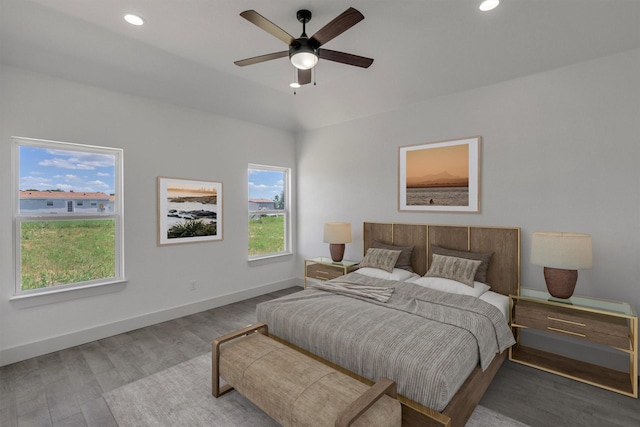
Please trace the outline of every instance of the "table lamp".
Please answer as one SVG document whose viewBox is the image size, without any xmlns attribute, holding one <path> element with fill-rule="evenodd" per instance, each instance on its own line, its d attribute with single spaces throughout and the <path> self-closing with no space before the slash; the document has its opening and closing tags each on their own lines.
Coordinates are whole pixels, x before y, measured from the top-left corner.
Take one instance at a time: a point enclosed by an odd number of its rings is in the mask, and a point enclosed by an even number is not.
<svg viewBox="0 0 640 427">
<path fill-rule="evenodd" d="M 324 224 L 324 242 L 330 244 L 330 249 L 331 257 L 334 262 L 339 262 L 343 259 L 345 248 L 345 243 L 349 243 L 352 241 L 351 232 L 351 223 L 341 222 L 328 222 Z"/>
<path fill-rule="evenodd" d="M 532 238 L 531 264 L 544 266 L 544 277 L 549 294 L 556 298 L 567 299 L 572 296 L 577 282 L 578 274 L 577 269 L 592 269 L 592 243 L 591 236 L 587 234 L 560 232 L 534 232 Z"/>
</svg>

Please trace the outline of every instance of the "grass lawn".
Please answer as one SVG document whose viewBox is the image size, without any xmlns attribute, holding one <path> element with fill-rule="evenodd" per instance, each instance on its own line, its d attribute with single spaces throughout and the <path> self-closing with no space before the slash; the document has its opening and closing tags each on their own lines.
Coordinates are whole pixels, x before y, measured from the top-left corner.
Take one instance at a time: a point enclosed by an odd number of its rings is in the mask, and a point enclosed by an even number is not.
<svg viewBox="0 0 640 427">
<path fill-rule="evenodd" d="M 279 215 L 274 217 L 268 216 L 264 216 L 259 219 L 249 219 L 249 256 L 253 256 L 272 253 L 284 252 L 285 248 L 284 234 L 284 215 Z"/>
<path fill-rule="evenodd" d="M 33 289 L 56 285 L 87 281 L 97 279 L 115 277 L 115 220 L 109 219 L 101 220 L 78 220 L 21 222 L 21 286 L 23 290 Z"/>
<path fill-rule="evenodd" d="M 110 219 L 101 220 L 26 221 L 21 223 L 21 289 L 26 290 L 112 277 L 115 277 L 115 221 Z M 284 232 L 284 216 L 265 217 L 249 220 L 249 256 L 281 252 L 285 251 Z"/>
</svg>

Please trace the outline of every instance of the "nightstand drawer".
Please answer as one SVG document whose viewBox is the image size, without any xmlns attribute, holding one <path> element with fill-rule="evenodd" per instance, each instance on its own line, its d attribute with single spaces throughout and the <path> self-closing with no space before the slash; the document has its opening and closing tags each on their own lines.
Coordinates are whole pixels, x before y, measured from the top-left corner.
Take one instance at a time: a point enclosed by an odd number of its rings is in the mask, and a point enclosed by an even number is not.
<svg viewBox="0 0 640 427">
<path fill-rule="evenodd" d="M 321 280 L 328 280 L 336 278 L 341 276 L 345 274 L 345 269 L 341 267 L 332 267 L 322 264 L 312 264 L 307 266 L 306 270 L 306 276 L 311 278 L 315 278 Z"/>
<path fill-rule="evenodd" d="M 623 349 L 630 349 L 629 326 L 626 319 L 589 312 L 524 301 L 520 301 L 515 305 L 514 322 L 519 325 L 569 336 Z"/>
</svg>

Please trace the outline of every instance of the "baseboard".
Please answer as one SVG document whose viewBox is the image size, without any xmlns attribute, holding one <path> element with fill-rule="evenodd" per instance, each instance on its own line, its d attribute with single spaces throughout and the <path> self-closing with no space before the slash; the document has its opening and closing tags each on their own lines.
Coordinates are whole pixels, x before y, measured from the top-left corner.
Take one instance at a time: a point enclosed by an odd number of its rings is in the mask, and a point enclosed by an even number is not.
<svg viewBox="0 0 640 427">
<path fill-rule="evenodd" d="M 193 314 L 287 288 L 294 286 L 301 286 L 301 279 L 293 278 L 287 280 L 268 284 L 184 305 L 121 320 L 107 324 L 45 339 L 18 346 L 0 350 L 0 367 L 42 355 L 72 347 L 144 327 Z"/>
</svg>

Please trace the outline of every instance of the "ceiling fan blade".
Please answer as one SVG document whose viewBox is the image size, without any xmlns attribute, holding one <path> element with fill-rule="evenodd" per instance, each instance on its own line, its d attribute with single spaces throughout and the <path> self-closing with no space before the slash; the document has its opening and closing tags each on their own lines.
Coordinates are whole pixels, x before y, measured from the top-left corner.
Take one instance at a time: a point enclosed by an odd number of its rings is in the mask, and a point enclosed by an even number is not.
<svg viewBox="0 0 640 427">
<path fill-rule="evenodd" d="M 352 7 L 351 7 L 323 27 L 312 36 L 309 41 L 317 47 L 321 46 L 344 32 L 365 18 L 359 11 Z"/>
<path fill-rule="evenodd" d="M 277 52 L 258 56 L 241 60 L 233 62 L 238 66 L 244 66 L 251 65 L 263 62 L 288 56 L 290 52 L 286 51 Z"/>
<path fill-rule="evenodd" d="M 305 70 L 298 69 L 298 84 L 303 85 L 311 83 L 312 72 L 311 69 Z"/>
<path fill-rule="evenodd" d="M 359 66 L 357 67 L 367 68 L 373 63 L 373 59 L 351 54 L 325 49 L 318 49 L 319 58 L 331 61 L 343 63 L 348 65 Z"/>
<path fill-rule="evenodd" d="M 248 11 L 241 12 L 240 15 L 241 16 L 250 22 L 289 45 L 295 41 L 295 38 L 272 22 L 267 19 L 254 10 L 246 10 Z"/>
</svg>

